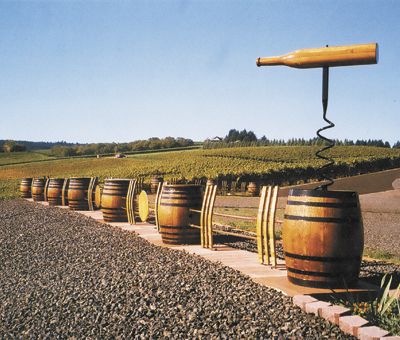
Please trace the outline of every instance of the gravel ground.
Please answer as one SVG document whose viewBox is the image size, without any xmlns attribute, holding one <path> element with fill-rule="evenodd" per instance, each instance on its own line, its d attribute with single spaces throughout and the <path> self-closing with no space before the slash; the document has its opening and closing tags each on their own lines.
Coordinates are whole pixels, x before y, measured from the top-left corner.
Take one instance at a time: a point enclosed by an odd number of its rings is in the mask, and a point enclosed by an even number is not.
<svg viewBox="0 0 400 340">
<path fill-rule="evenodd" d="M 400 258 L 400 214 L 380 213 L 373 213 L 363 212 L 364 230 L 365 245 L 368 249 L 388 254 Z"/>
<path fill-rule="evenodd" d="M 334 339 L 349 338 L 336 327 L 317 317 L 304 313 L 292 304 L 291 299 L 273 290 L 256 284 L 246 277 L 231 269 L 183 252 L 157 247 L 130 233 L 98 223 L 75 213 L 55 208 L 50 208 L 20 200 L 0 201 L 0 299 L 0 336 L 5 338 L 26 337 L 37 338 L 49 337 L 104 338 L 117 337 L 156 338 L 160 337 L 175 338 L 310 338 L 314 339 L 330 338 Z"/>
<path fill-rule="evenodd" d="M 400 258 L 400 189 L 368 194 L 359 196 L 362 209 L 365 234 L 365 246 L 370 249 L 376 251 L 389 254 Z"/>
</svg>

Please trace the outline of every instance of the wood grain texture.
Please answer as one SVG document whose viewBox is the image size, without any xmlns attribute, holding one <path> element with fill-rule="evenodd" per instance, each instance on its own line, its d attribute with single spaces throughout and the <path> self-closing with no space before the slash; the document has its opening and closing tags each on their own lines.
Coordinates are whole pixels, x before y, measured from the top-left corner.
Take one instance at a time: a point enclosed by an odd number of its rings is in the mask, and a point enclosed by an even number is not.
<svg viewBox="0 0 400 340">
<path fill-rule="evenodd" d="M 297 68 L 312 68 L 325 67 L 350 66 L 372 64 L 378 64 L 378 43 L 371 43 L 369 44 L 364 44 L 341 46 L 334 46 L 318 48 L 310 48 L 297 50 L 281 56 L 258 58 L 256 62 L 257 66 L 269 66 L 282 65 Z"/>
<path fill-rule="evenodd" d="M 50 206 L 54 206 L 61 205 L 62 203 L 62 191 L 64 182 L 64 178 L 50 178 L 47 190 L 47 199 L 49 203 Z"/>
<path fill-rule="evenodd" d="M 258 195 L 259 193 L 259 188 L 256 182 L 250 182 L 247 188 L 248 193 L 250 196 L 254 196 L 254 197 Z"/>
<path fill-rule="evenodd" d="M 285 257 L 289 281 L 300 285 L 318 287 L 342 287 L 345 281 L 348 286 L 357 281 L 359 273 L 364 241 L 363 236 L 363 227 L 359 203 L 358 194 L 353 192 L 324 191 L 292 189 L 289 193 L 282 232 Z"/>
<path fill-rule="evenodd" d="M 32 197 L 34 201 L 44 201 L 45 197 L 44 198 L 45 183 L 46 179 L 44 178 L 34 178 L 32 182 L 32 186 L 31 191 L 32 193 Z"/>
<path fill-rule="evenodd" d="M 104 221 L 109 222 L 128 222 L 128 219 L 126 205 L 126 200 L 130 182 L 132 180 L 126 179 L 106 179 L 105 182 L 102 195 L 101 209 L 103 214 Z"/>
<path fill-rule="evenodd" d="M 31 198 L 32 196 L 31 188 L 32 186 L 32 178 L 22 178 L 20 184 L 19 191 L 20 189 L 20 194 L 22 198 Z"/>
<path fill-rule="evenodd" d="M 89 210 L 88 199 L 88 192 L 91 179 L 90 177 L 74 177 L 70 179 L 68 189 L 68 205 L 71 210 L 78 210 L 85 211 Z"/>
<path fill-rule="evenodd" d="M 150 186 L 150 190 L 152 194 L 155 194 L 157 191 L 159 184 L 159 183 L 163 181 L 163 177 L 157 176 L 153 176 L 151 179 Z"/>
<path fill-rule="evenodd" d="M 167 244 L 187 244 L 200 243 L 200 230 L 188 226 L 191 224 L 200 225 L 200 214 L 188 211 L 191 209 L 200 209 L 202 205 L 202 197 L 201 186 L 188 184 L 164 184 L 162 190 L 158 212 L 158 217 L 160 228 L 160 232 L 163 242 Z"/>
</svg>

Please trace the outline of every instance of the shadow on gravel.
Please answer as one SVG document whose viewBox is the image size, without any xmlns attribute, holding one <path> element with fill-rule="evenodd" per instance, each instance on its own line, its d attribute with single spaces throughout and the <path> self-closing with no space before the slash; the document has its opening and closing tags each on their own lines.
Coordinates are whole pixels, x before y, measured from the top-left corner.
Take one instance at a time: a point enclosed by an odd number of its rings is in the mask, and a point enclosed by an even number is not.
<svg viewBox="0 0 400 340">
<path fill-rule="evenodd" d="M 362 261 L 361 267 L 360 278 L 369 283 L 379 286 L 384 275 L 387 274 L 388 277 L 392 277 L 391 289 L 396 289 L 400 282 L 400 265 L 393 264 L 382 261 Z"/>
</svg>

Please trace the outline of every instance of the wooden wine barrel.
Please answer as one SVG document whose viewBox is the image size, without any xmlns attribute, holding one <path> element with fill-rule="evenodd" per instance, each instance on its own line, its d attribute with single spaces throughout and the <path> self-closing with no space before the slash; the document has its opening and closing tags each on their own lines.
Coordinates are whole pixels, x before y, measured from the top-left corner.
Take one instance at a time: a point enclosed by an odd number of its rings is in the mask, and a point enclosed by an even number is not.
<svg viewBox="0 0 400 340">
<path fill-rule="evenodd" d="M 31 188 L 32 184 L 32 178 L 22 178 L 20 184 L 20 194 L 22 198 L 31 198 L 32 196 Z"/>
<path fill-rule="evenodd" d="M 257 196 L 259 192 L 257 183 L 253 182 L 250 182 L 247 189 L 248 193 L 252 196 Z"/>
<path fill-rule="evenodd" d="M 163 242 L 167 244 L 192 244 L 200 242 L 200 230 L 189 226 L 189 224 L 194 224 L 199 225 L 200 219 L 200 214 L 189 212 L 190 208 L 200 210 L 202 205 L 202 193 L 200 185 L 182 184 L 164 184 L 161 195 L 158 213 L 160 231 Z"/>
<path fill-rule="evenodd" d="M 44 178 L 34 178 L 32 181 L 32 186 L 31 190 L 32 194 L 32 197 L 34 201 L 43 201 L 45 200 L 45 196 L 44 194 L 46 179 Z"/>
<path fill-rule="evenodd" d="M 215 184 L 215 181 L 212 179 L 207 179 L 206 186 L 213 185 Z"/>
<path fill-rule="evenodd" d="M 88 191 L 91 178 L 89 177 L 80 178 L 76 177 L 70 178 L 68 189 L 68 205 L 71 210 L 89 210 L 88 201 Z"/>
<path fill-rule="evenodd" d="M 302 286 L 335 288 L 353 284 L 358 280 L 363 249 L 364 241 L 363 227 L 358 195 L 356 192 L 340 191 L 312 190 L 290 189 L 284 217 L 284 223 L 282 232 L 284 253 L 289 281 Z"/>
<path fill-rule="evenodd" d="M 163 178 L 158 176 L 153 176 L 151 179 L 150 185 L 151 193 L 155 194 L 157 191 L 157 190 L 159 183 L 163 181 Z"/>
<path fill-rule="evenodd" d="M 61 205 L 62 203 L 62 191 L 64 182 L 64 178 L 50 178 L 47 191 L 47 199 L 49 203 L 50 206 L 54 206 Z"/>
<path fill-rule="evenodd" d="M 128 191 L 130 179 L 106 179 L 105 181 L 101 198 L 101 208 L 103 215 L 104 221 L 109 222 L 127 222 L 128 220 L 126 209 L 126 199 Z"/>
</svg>

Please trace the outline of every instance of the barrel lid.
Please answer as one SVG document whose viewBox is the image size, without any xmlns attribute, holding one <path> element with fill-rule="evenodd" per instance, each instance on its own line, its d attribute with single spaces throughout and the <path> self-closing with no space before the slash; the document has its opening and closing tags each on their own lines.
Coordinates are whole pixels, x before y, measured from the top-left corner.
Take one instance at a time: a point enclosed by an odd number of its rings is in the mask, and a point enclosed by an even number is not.
<svg viewBox="0 0 400 340">
<path fill-rule="evenodd" d="M 358 196 L 357 192 L 349 191 L 330 191 L 326 190 L 304 189 L 290 189 L 288 195 L 289 196 L 302 196 L 317 197 L 338 198 L 347 198 L 356 197 Z"/>
</svg>

